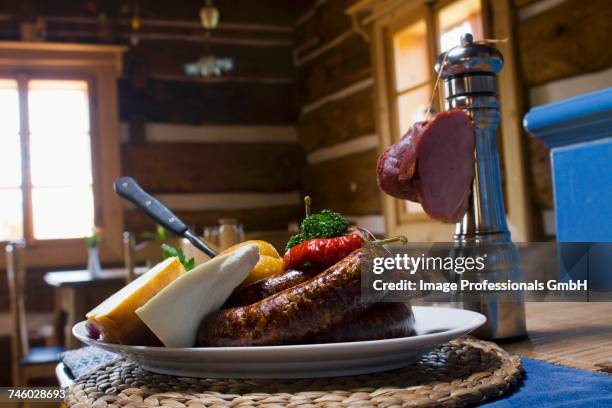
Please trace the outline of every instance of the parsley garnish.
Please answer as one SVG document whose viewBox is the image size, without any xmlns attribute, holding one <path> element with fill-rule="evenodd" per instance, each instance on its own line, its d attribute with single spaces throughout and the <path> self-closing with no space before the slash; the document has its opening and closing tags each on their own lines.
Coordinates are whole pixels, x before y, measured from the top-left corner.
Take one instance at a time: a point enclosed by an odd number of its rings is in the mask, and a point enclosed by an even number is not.
<svg viewBox="0 0 612 408">
<path fill-rule="evenodd" d="M 285 252 L 294 246 L 311 239 L 318 238 L 333 238 L 347 234 L 350 225 L 343 215 L 325 208 L 318 214 L 314 214 L 307 217 L 302 221 L 300 228 L 300 233 L 292 236 L 285 247 Z"/>
<path fill-rule="evenodd" d="M 171 257 L 178 257 L 179 260 L 184 267 L 186 271 L 189 271 L 195 267 L 195 260 L 193 257 L 188 260 L 187 261 L 185 255 L 181 249 L 177 249 L 167 244 L 163 243 L 162 242 L 161 247 L 163 251 L 163 255 L 164 259 Z"/>
</svg>

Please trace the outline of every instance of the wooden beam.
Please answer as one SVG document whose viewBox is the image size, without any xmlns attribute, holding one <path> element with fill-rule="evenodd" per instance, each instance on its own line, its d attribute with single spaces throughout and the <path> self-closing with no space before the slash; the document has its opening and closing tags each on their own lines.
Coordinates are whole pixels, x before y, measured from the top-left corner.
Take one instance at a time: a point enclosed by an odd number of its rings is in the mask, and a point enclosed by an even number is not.
<svg viewBox="0 0 612 408">
<path fill-rule="evenodd" d="M 296 26 L 295 35 L 295 40 L 298 47 L 309 42 L 309 39 L 317 37 L 318 42 L 316 47 L 310 47 L 310 50 L 317 48 L 332 41 L 348 31 L 352 31 L 352 25 L 350 17 L 345 14 L 345 10 L 352 0 L 337 0 L 327 2 L 319 7 L 313 17 L 302 24 Z"/>
<path fill-rule="evenodd" d="M 142 40 L 157 40 L 176 41 L 207 44 L 215 44 L 238 45 L 257 47 L 292 47 L 293 41 L 286 39 L 278 39 L 274 38 L 270 39 L 235 36 L 222 36 L 206 37 L 202 33 L 194 34 L 159 32 L 139 32 L 138 37 Z M 63 29 L 54 28 L 47 31 L 47 38 L 56 41 L 72 41 L 77 40 L 85 42 L 89 42 L 100 41 L 96 32 L 88 29 L 79 30 L 73 29 Z M 133 36 L 131 32 L 128 31 L 124 32 L 111 32 L 108 36 L 108 41 L 113 41 L 118 39 L 126 43 L 130 41 Z"/>
<path fill-rule="evenodd" d="M 294 61 L 295 65 L 299 67 L 300 66 L 310 61 L 340 45 L 346 40 L 355 34 L 354 30 L 351 27 L 340 34 L 336 37 L 322 44 L 318 47 L 300 56 L 300 54 L 296 54 Z"/>
<path fill-rule="evenodd" d="M 139 105 L 143 107 L 147 122 L 170 123 L 198 125 L 248 125 L 291 125 L 295 123 L 297 115 L 292 84 L 228 83 L 196 83 L 149 79 L 146 89 L 136 89 L 126 80 L 119 80 L 121 120 L 128 120 L 133 107 Z"/>
<path fill-rule="evenodd" d="M 306 105 L 302 106 L 301 114 L 305 115 L 320 108 L 325 105 L 348 97 L 367 88 L 371 88 L 374 84 L 374 79 L 368 76 L 368 77 L 348 85 L 330 94 L 328 94 Z"/>
<path fill-rule="evenodd" d="M 243 22 L 233 22 L 224 20 L 219 22 L 216 30 L 221 31 L 254 31 L 276 33 L 292 33 L 294 28 L 290 25 L 262 24 Z M 195 18 L 188 20 L 173 20 L 161 18 L 157 19 L 151 18 L 141 18 L 141 27 L 176 28 L 202 29 L 202 25 L 200 21 Z M 56 16 L 48 15 L 43 17 L 47 22 L 69 24 L 99 24 L 99 19 L 95 17 L 83 16 Z M 131 19 L 121 18 L 116 22 L 123 26 L 131 26 Z M 0 20 L 9 19 L 13 16 L 6 14 L 1 14 Z"/>
<path fill-rule="evenodd" d="M 327 147 L 365 135 L 375 133 L 373 92 L 371 86 L 362 90 L 343 99 L 328 103 L 325 109 L 317 109 L 301 116 L 298 126 L 298 135 L 300 142 L 307 153 L 322 148 Z"/>
<path fill-rule="evenodd" d="M 531 106 L 536 106 L 551 103 L 590 92 L 592 92 L 612 86 L 612 67 L 604 70 L 596 72 L 572 77 L 550 82 L 531 88 L 529 92 L 529 101 Z"/>
<path fill-rule="evenodd" d="M 531 210 L 532 206 L 529 189 L 529 175 L 527 171 L 526 154 L 524 147 L 528 137 L 522 127 L 522 117 L 525 110 L 521 85 L 519 81 L 519 70 L 516 56 L 517 52 L 516 48 L 512 46 L 515 42 L 516 34 L 514 30 L 516 18 L 515 10 L 511 4 L 511 0 L 492 0 L 490 4 L 494 38 L 509 38 L 508 43 L 500 43 L 496 45 L 504 56 L 504 66 L 498 77 L 500 106 L 500 114 L 503 119 L 500 124 L 502 145 L 500 150 L 503 155 L 503 162 L 505 181 L 506 213 L 513 240 L 520 242 L 526 242 L 533 238 L 534 234 L 533 222 Z"/>
<path fill-rule="evenodd" d="M 237 126 L 233 125 L 217 126 L 211 126 L 203 125 L 199 126 L 159 123 L 146 123 L 144 127 L 144 138 L 147 142 L 162 143 L 264 143 L 281 143 L 294 144 L 298 142 L 296 128 L 292 126 Z M 131 136 L 128 134 L 126 140 L 130 140 Z"/>
<path fill-rule="evenodd" d="M 522 73 L 529 87 L 556 80 L 573 76 L 597 71 L 612 66 L 612 49 L 604 38 L 609 38 L 610 26 L 612 19 L 612 9 L 608 0 L 593 0 L 586 3 L 580 0 L 569 0 L 544 13 L 525 21 L 519 25 L 519 47 L 522 59 Z"/>
<path fill-rule="evenodd" d="M 539 0 L 518 9 L 518 21 L 521 22 L 529 19 L 545 12 L 559 5 L 568 0 Z"/>
<path fill-rule="evenodd" d="M 337 159 L 357 153 L 379 148 L 379 142 L 378 137 L 375 133 L 354 138 L 347 141 L 312 151 L 307 157 L 307 161 L 309 165 L 313 165 L 327 161 Z"/>
<path fill-rule="evenodd" d="M 303 104 L 307 104 L 337 91 L 371 75 L 369 47 L 358 34 L 353 34 L 340 44 L 300 66 L 297 72 L 299 101 Z"/>
<path fill-rule="evenodd" d="M 252 23 L 260 25 L 269 25 L 292 26 L 294 22 L 293 7 L 293 2 L 273 0 L 232 0 L 230 1 L 215 1 L 215 5 L 219 10 L 221 17 L 221 21 L 230 22 Z M 170 21 L 192 21 L 197 23 L 199 18 L 199 9 L 205 3 L 198 1 L 191 1 L 173 2 L 170 7 L 167 1 L 149 1 L 139 4 L 142 17 L 157 16 Z M 82 3 L 71 0 L 54 0 L 52 4 L 45 5 L 44 12 L 46 16 L 81 17 L 87 14 Z M 98 2 L 98 12 L 103 12 L 112 17 L 117 16 L 120 12 L 119 2 Z M 15 12 L 17 7 L 7 8 L 9 12 Z M 34 12 L 39 12 L 37 7 Z"/>
<path fill-rule="evenodd" d="M 194 143 L 157 143 L 138 145 L 122 145 L 123 175 L 133 176 L 147 190 L 153 193 L 239 192 L 249 191 L 256 192 L 269 192 L 292 191 L 299 188 L 300 180 L 300 170 L 304 162 L 304 158 L 298 146 L 287 144 L 227 144 L 214 143 L 210 144 Z"/>
</svg>

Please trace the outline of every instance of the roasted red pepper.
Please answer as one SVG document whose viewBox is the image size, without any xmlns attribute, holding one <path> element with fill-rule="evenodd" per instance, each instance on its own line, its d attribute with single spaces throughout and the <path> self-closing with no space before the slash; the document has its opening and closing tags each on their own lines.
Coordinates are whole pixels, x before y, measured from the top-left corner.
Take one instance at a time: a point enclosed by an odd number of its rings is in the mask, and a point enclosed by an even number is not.
<svg viewBox="0 0 612 408">
<path fill-rule="evenodd" d="M 316 238 L 301 243 L 293 247 L 286 252 L 283 259 L 284 266 L 284 270 L 301 267 L 308 262 L 323 266 L 329 266 L 334 264 L 349 255 L 352 251 L 361 247 L 363 239 L 358 233 L 351 233 L 347 235 L 334 238 Z"/>
</svg>

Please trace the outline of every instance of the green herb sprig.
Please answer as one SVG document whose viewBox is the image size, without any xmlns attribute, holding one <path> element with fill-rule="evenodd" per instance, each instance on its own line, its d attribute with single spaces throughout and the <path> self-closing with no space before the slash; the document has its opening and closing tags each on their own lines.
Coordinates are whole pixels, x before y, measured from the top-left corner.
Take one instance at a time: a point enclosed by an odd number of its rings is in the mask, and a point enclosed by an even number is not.
<svg viewBox="0 0 612 408">
<path fill-rule="evenodd" d="M 294 246 L 311 239 L 318 238 L 331 238 L 346 235 L 350 224 L 342 214 L 327 209 L 323 209 L 319 214 L 308 215 L 302 222 L 300 226 L 300 233 L 292 236 L 285 247 L 285 252 Z"/>
<path fill-rule="evenodd" d="M 162 242 L 161 247 L 163 251 L 163 255 L 164 259 L 171 257 L 178 257 L 179 260 L 184 267 L 186 271 L 189 271 L 195 267 L 195 260 L 193 257 L 188 260 L 186 259 L 185 255 L 181 249 L 177 249 L 167 244 L 163 243 Z"/>
</svg>

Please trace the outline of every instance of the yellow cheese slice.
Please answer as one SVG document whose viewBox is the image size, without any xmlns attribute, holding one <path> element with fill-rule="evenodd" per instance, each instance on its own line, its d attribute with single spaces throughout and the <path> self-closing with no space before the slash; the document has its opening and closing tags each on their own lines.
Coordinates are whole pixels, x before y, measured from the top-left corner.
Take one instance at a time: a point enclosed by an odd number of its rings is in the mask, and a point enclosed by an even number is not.
<svg viewBox="0 0 612 408">
<path fill-rule="evenodd" d="M 101 333 L 101 339 L 106 342 L 122 344 L 145 344 L 151 342 L 151 334 L 147 327 L 136 314 L 135 310 L 143 305 L 178 277 L 185 273 L 185 269 L 177 257 L 171 257 L 161 262 L 114 294 L 88 313 L 86 316 L 89 322 L 95 326 Z"/>
</svg>

